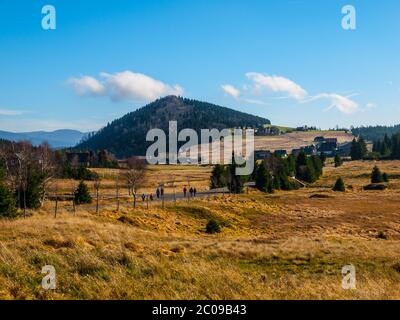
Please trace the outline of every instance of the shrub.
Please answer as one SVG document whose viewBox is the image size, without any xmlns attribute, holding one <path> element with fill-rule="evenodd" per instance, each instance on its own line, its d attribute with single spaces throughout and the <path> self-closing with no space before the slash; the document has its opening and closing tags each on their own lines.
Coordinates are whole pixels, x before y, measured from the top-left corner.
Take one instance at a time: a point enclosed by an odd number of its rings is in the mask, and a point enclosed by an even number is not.
<svg viewBox="0 0 400 320">
<path fill-rule="evenodd" d="M 377 166 L 374 166 L 374 167 L 371 174 L 371 183 L 379 183 L 383 182 L 383 179 L 382 174 L 380 170 Z"/>
<path fill-rule="evenodd" d="M 74 200 L 75 204 L 81 204 L 90 203 L 92 202 L 92 198 L 89 192 L 87 185 L 82 181 L 81 181 L 78 186 L 74 194 Z"/>
<path fill-rule="evenodd" d="M 378 240 L 379 239 L 386 240 L 388 239 L 388 237 L 385 232 L 381 231 L 379 231 L 377 235 Z"/>
<path fill-rule="evenodd" d="M 345 192 L 345 185 L 343 180 L 340 176 L 340 178 L 338 178 L 332 190 L 338 192 Z"/>
<path fill-rule="evenodd" d="M 343 161 L 341 157 L 339 156 L 341 155 L 336 154 L 334 160 L 335 167 L 340 167 L 343 163 Z"/>
<path fill-rule="evenodd" d="M 383 182 L 389 182 L 389 178 L 387 174 L 388 173 L 383 173 L 382 176 Z"/>
<path fill-rule="evenodd" d="M 16 204 L 16 200 L 14 196 L 5 186 L 1 185 L 0 186 L 0 217 L 14 218 L 17 214 Z"/>
<path fill-rule="evenodd" d="M 212 220 L 209 220 L 206 226 L 206 232 L 210 234 L 212 234 L 217 233 L 221 231 L 220 223 L 214 219 L 210 219 Z"/>
<path fill-rule="evenodd" d="M 76 180 L 85 180 L 90 181 L 98 179 L 98 175 L 97 173 L 90 170 L 84 166 L 72 167 L 68 164 L 64 166 L 63 171 L 63 176 L 64 178 L 68 178 Z"/>
<path fill-rule="evenodd" d="M 368 185 L 363 187 L 364 190 L 369 191 L 367 190 L 372 191 L 382 191 L 386 189 L 387 187 L 385 185 L 381 184 L 370 184 Z"/>
</svg>

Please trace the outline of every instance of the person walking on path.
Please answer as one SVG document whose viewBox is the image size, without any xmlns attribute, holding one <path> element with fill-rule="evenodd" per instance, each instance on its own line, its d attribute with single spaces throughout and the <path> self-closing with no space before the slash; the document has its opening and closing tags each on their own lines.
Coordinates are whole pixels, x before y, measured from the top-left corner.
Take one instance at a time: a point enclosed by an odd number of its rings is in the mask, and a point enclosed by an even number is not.
<svg viewBox="0 0 400 320">
<path fill-rule="evenodd" d="M 194 187 L 193 192 L 194 197 L 196 197 L 197 189 L 195 188 Z"/>
<path fill-rule="evenodd" d="M 161 197 L 164 197 L 164 189 L 165 188 L 161 187 L 161 192 L 160 190 Z"/>
<path fill-rule="evenodd" d="M 150 197 L 150 201 L 153 201 L 153 194 L 151 192 Z"/>
<path fill-rule="evenodd" d="M 189 191 L 190 193 L 190 197 L 193 197 L 193 188 L 191 187 Z"/>
<path fill-rule="evenodd" d="M 158 200 L 160 197 L 160 189 L 158 188 L 156 190 L 156 194 Z"/>
<path fill-rule="evenodd" d="M 142 198 L 143 203 L 144 202 L 146 197 L 145 194 L 141 194 L 143 195 L 141 196 Z"/>
<path fill-rule="evenodd" d="M 186 186 L 183 188 L 184 197 L 186 198 L 187 189 Z"/>
</svg>

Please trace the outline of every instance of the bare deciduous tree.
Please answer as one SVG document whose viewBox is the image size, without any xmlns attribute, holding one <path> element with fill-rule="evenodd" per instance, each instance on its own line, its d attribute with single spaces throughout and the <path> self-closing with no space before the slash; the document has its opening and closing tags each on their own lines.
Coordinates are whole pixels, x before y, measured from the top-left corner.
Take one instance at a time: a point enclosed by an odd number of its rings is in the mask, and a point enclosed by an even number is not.
<svg viewBox="0 0 400 320">
<path fill-rule="evenodd" d="M 55 153 L 51 149 L 48 143 L 44 141 L 37 149 L 37 155 L 39 167 L 40 172 L 42 176 L 42 186 L 43 190 L 42 203 L 43 204 L 49 188 L 54 179 L 57 175 L 61 173 L 61 165 L 56 160 Z"/>
<path fill-rule="evenodd" d="M 99 212 L 99 190 L 101 185 L 101 181 L 100 176 L 97 175 L 94 181 L 93 185 L 96 191 L 96 214 L 100 213 Z"/>
<path fill-rule="evenodd" d="M 146 162 L 142 160 L 138 159 L 134 157 L 130 157 L 132 158 L 127 159 L 127 165 L 128 169 L 123 173 L 123 177 L 128 187 L 129 192 L 133 195 L 134 203 L 133 201 L 133 206 L 136 207 L 136 197 L 138 189 L 142 186 L 145 181 L 146 169 Z"/>
</svg>

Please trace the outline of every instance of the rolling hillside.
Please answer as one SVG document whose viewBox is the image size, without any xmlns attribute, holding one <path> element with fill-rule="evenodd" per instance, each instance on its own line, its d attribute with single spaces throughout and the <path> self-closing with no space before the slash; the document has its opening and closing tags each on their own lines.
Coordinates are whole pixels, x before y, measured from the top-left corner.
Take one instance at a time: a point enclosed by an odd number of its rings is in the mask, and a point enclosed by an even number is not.
<svg viewBox="0 0 400 320">
<path fill-rule="evenodd" d="M 220 129 L 244 126 L 254 127 L 271 123 L 268 119 L 240 112 L 227 108 L 204 102 L 197 101 L 174 96 L 168 96 L 157 100 L 137 110 L 126 115 L 119 119 L 115 120 L 86 141 L 78 145 L 76 148 L 82 150 L 91 150 L 106 149 L 113 153 L 120 158 L 136 155 L 144 155 L 150 142 L 146 143 L 146 135 L 149 129 L 158 128 L 164 130 L 167 134 L 168 130 L 169 121 L 175 120 L 178 121 L 178 130 L 185 128 L 191 128 L 199 132 L 202 129 L 208 129 L 215 128 Z"/>
</svg>

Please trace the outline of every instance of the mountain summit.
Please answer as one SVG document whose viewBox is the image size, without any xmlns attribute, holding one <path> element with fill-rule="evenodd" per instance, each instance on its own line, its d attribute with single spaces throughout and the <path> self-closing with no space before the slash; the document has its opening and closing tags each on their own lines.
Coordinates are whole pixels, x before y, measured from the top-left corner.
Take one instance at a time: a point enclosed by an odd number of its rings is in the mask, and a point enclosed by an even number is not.
<svg viewBox="0 0 400 320">
<path fill-rule="evenodd" d="M 225 128 L 244 127 L 257 127 L 266 124 L 270 124 L 269 120 L 264 118 L 237 111 L 209 103 L 173 96 L 167 96 L 151 103 L 112 122 L 85 141 L 76 146 L 77 149 L 84 150 L 93 150 L 106 149 L 113 153 L 119 158 L 128 157 L 134 155 L 145 155 L 147 148 L 152 142 L 146 142 L 146 135 L 149 130 L 155 128 L 163 129 L 167 134 L 169 126 L 169 121 L 177 121 L 178 127 L 178 131 L 186 128 L 190 128 L 200 132 L 201 129 L 210 129 L 214 128 L 221 130 Z"/>
</svg>

